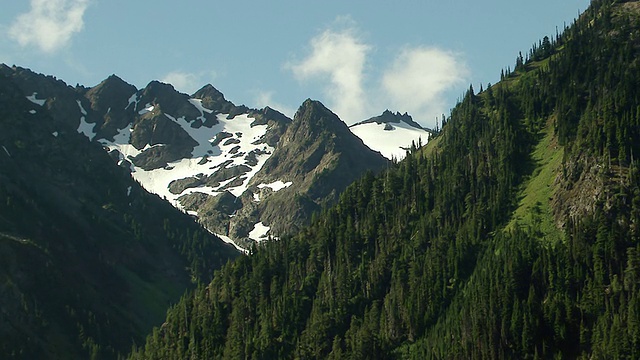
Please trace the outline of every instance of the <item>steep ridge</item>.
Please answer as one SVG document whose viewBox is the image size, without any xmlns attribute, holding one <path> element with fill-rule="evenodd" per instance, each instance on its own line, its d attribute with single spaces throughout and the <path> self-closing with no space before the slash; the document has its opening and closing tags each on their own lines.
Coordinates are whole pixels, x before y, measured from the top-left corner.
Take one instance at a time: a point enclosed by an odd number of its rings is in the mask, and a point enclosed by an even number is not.
<svg viewBox="0 0 640 360">
<path fill-rule="evenodd" d="M 119 131 L 134 121 L 135 109 L 130 106 L 130 98 L 137 90 L 134 86 L 127 83 L 115 75 L 111 75 L 100 84 L 86 91 L 85 96 L 89 101 L 90 105 L 89 109 L 92 113 L 91 117 L 95 122 L 93 129 L 96 133 L 96 138 L 103 138 L 113 140 Z"/>
<path fill-rule="evenodd" d="M 385 159 L 365 146 L 360 139 L 353 135 L 339 118 L 317 101 L 307 100 L 300 108 L 261 169 L 248 182 L 247 190 L 239 196 L 230 192 L 217 196 L 207 196 L 200 192 L 184 195 L 181 199 L 188 211 L 201 211 L 210 214 L 204 223 L 218 234 L 241 240 L 248 233 L 252 240 L 262 241 L 272 234 L 280 235 L 294 232 L 308 223 L 313 213 L 336 201 L 338 195 L 349 184 L 368 171 L 379 171 L 389 164 Z M 250 242 L 243 242 L 244 247 L 250 246 Z"/>
<path fill-rule="evenodd" d="M 131 355 L 132 359 L 189 356 L 208 358 L 305 358 L 314 359 L 381 358 L 431 359 L 452 358 L 639 358 L 640 322 L 640 188 L 637 155 L 640 150 L 640 40 L 640 2 L 594 1 L 586 12 L 558 38 L 541 40 L 500 82 L 477 95 L 471 87 L 443 124 L 442 132 L 431 142 L 379 176 L 367 176 L 346 189 L 337 203 L 296 236 L 269 243 L 221 270 L 209 285 L 200 288 L 169 311 L 164 327 L 155 329 L 145 345 Z M 523 192 L 527 189 L 544 189 L 542 197 Z"/>
<path fill-rule="evenodd" d="M 338 195 L 350 184 L 368 171 L 377 172 L 390 165 L 380 154 L 369 149 L 358 137 L 351 133 L 345 123 L 318 101 L 306 100 L 298 110 L 292 123 L 286 131 L 274 153 L 266 162 L 262 170 L 249 183 L 258 189 L 257 196 L 261 204 L 263 221 L 274 224 L 275 234 L 296 233 L 302 226 L 307 225 L 312 214 L 333 203 L 338 199 Z M 279 190 L 277 184 L 282 184 L 286 188 Z"/>
<path fill-rule="evenodd" d="M 45 100 L 29 88 L 26 93 L 9 78 L 0 73 L 0 273 L 0 352 L 6 358 L 88 358 L 93 356 L 111 358 L 130 349 L 132 343 L 140 343 L 152 326 L 159 325 L 169 304 L 177 302 L 181 295 L 196 282 L 209 280 L 214 270 L 238 255 L 231 247 L 206 232 L 191 219 L 154 195 L 148 193 L 130 178 L 129 173 L 118 167 L 101 148 L 76 131 L 78 125 L 59 121 L 52 115 L 67 106 L 80 115 L 80 108 L 74 99 Z M 60 82 L 44 81 L 40 92 L 71 90 Z"/>
</svg>

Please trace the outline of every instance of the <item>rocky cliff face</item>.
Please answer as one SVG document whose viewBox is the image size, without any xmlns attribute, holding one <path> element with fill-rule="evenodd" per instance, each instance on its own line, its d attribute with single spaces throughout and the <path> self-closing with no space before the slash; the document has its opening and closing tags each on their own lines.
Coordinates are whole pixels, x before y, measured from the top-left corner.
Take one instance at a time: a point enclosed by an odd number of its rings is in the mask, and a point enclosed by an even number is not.
<svg viewBox="0 0 640 360">
<path fill-rule="evenodd" d="M 299 109 L 291 123 L 260 170 L 249 181 L 247 190 L 233 201 L 243 206 L 226 206 L 228 213 L 221 211 L 221 202 L 216 196 L 208 200 L 202 198 L 200 194 L 187 195 L 184 199 L 195 203 L 190 209 L 205 209 L 220 220 L 226 215 L 233 215 L 227 220 L 218 223 L 219 231 L 226 231 L 231 238 L 242 239 L 247 233 L 259 241 L 265 238 L 267 234 L 276 236 L 296 231 L 310 220 L 312 213 L 334 202 L 339 194 L 351 183 L 367 171 L 377 172 L 389 165 L 387 160 L 378 153 L 367 148 L 360 139 L 351 133 L 345 123 L 318 101 L 306 100 Z M 226 204 L 230 202 L 229 195 L 224 195 L 227 199 Z"/>
<path fill-rule="evenodd" d="M 388 162 L 378 153 L 367 148 L 359 138 L 352 134 L 344 123 L 334 114 L 317 101 L 307 100 L 300 108 L 274 147 L 273 151 L 260 170 L 250 179 L 246 190 L 236 198 L 228 192 L 210 197 L 198 191 L 179 198 L 187 210 L 198 212 L 206 226 L 239 241 L 242 246 L 249 246 L 251 241 L 262 241 L 270 235 L 278 236 L 296 231 L 310 220 L 312 213 L 334 202 L 340 192 L 366 171 L 378 171 L 388 166 Z M 266 109 L 267 114 L 274 110 Z"/>
</svg>

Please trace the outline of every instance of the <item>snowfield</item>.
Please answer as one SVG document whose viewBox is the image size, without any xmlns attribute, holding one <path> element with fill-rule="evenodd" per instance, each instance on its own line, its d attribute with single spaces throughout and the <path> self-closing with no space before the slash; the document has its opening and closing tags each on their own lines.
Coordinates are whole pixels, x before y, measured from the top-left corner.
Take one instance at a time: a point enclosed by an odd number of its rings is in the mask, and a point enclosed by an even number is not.
<svg viewBox="0 0 640 360">
<path fill-rule="evenodd" d="M 181 196 L 195 192 L 199 192 L 215 196 L 227 190 L 237 197 L 244 193 L 250 180 L 262 167 L 274 149 L 265 143 L 259 143 L 267 130 L 267 125 L 250 126 L 254 119 L 245 114 L 235 116 L 233 119 L 227 119 L 228 114 L 218 114 L 217 119 L 219 123 L 210 128 L 203 126 L 196 128 L 190 126 L 195 119 L 176 118 L 169 114 L 164 114 L 167 118 L 181 126 L 197 143 L 190 157 L 169 163 L 166 167 L 148 171 L 131 164 L 132 176 L 148 190 L 166 199 L 179 209 L 183 208 L 177 199 Z M 208 186 L 190 187 L 177 194 L 170 192 L 169 187 L 173 181 L 188 178 L 202 178 L 213 174 L 222 166 L 230 168 L 241 165 L 248 166 L 249 171 L 220 182 L 216 187 Z M 114 142 L 103 139 L 99 142 L 110 151 L 117 150 L 120 154 L 120 163 L 130 159 L 153 147 L 148 145 L 140 151 L 130 144 L 132 126 L 129 125 L 114 136 Z M 78 130 L 90 139 L 94 138 L 93 124 L 87 124 L 83 115 Z M 204 112 L 209 113 L 213 111 L 203 107 L 199 99 L 189 100 L 203 115 L 198 118 L 204 121 Z M 148 104 L 137 113 L 142 114 L 153 111 L 154 106 Z M 225 133 L 226 137 L 214 145 L 215 137 L 221 133 Z M 129 98 L 128 107 L 137 102 L 136 96 Z M 273 183 L 273 188 L 279 189 L 290 185 Z M 252 153 L 254 161 L 249 161 L 247 155 Z M 153 146 L 164 146 L 164 144 L 157 144 Z M 236 186 L 230 186 L 233 182 Z"/>
<path fill-rule="evenodd" d="M 292 185 L 294 183 L 290 182 L 284 182 L 279 180 L 269 184 L 259 184 L 257 187 L 261 189 L 267 187 L 271 189 L 272 191 L 276 192 Z"/>
<path fill-rule="evenodd" d="M 46 103 L 46 99 L 37 99 L 37 92 L 35 92 L 31 95 L 26 97 L 28 100 L 37 105 L 42 106 Z"/>
<path fill-rule="evenodd" d="M 136 149 L 131 143 L 131 135 L 134 130 L 132 124 L 118 130 L 112 141 L 105 139 L 98 140 L 108 152 L 117 151 L 119 158 L 119 166 L 129 162 L 132 176 L 146 189 L 169 201 L 172 205 L 194 217 L 198 217 L 197 211 L 186 211 L 180 200 L 182 196 L 194 193 L 200 193 L 215 196 L 227 191 L 237 197 L 245 193 L 251 180 L 274 152 L 274 148 L 262 141 L 267 132 L 268 125 L 250 125 L 256 120 L 243 113 L 229 120 L 229 114 L 216 114 L 217 124 L 210 127 L 202 125 L 196 128 L 192 126 L 197 119 L 199 124 L 206 123 L 205 115 L 213 114 L 213 110 L 205 108 L 200 99 L 190 99 L 189 102 L 200 112 L 200 116 L 190 119 L 163 113 L 167 120 L 179 125 L 196 143 L 190 156 L 169 163 L 162 168 L 146 170 L 133 164 L 133 158 L 152 148 L 166 146 L 167 144 L 146 145 L 144 149 Z M 420 138 L 426 144 L 429 132 L 401 122 L 389 124 L 366 123 L 354 126 L 349 129 L 372 149 L 378 151 L 387 158 L 403 159 L 413 140 L 417 144 Z M 277 192 L 293 185 L 291 181 L 278 180 L 271 183 L 262 183 L 256 186 L 262 191 L 254 191 L 251 198 L 258 203 L 272 192 Z M 79 100 L 78 105 L 81 114 L 77 131 L 92 140 L 96 137 L 95 124 L 87 123 L 86 119 L 87 113 Z M 265 241 L 271 228 L 258 221 L 247 236 L 256 242 Z M 137 114 L 141 116 L 154 111 L 157 107 L 149 103 L 139 108 L 139 95 L 133 94 L 129 99 L 126 108 L 133 106 L 138 109 Z M 246 251 L 233 242 L 227 235 L 215 234 L 220 238 L 242 251 Z M 45 100 L 38 99 L 35 93 L 27 98 L 38 105 L 44 104 Z M 183 181 L 169 191 L 171 184 L 178 180 Z M 129 187 L 127 195 L 132 193 Z"/>
<path fill-rule="evenodd" d="M 403 122 L 398 123 L 388 123 L 393 128 L 390 130 L 384 130 L 387 124 L 369 123 L 352 126 L 350 130 L 364 142 L 371 149 L 379 152 L 388 159 L 394 158 L 401 161 L 406 155 L 406 149 L 410 148 L 412 141 L 418 144 L 420 138 L 424 145 L 428 142 L 429 132 L 409 125 Z"/>
<path fill-rule="evenodd" d="M 257 222 L 254 226 L 253 230 L 249 233 L 249 238 L 257 242 L 259 242 L 263 241 L 267 239 L 267 235 L 270 229 L 270 227 L 266 226 L 261 222 Z"/>
<path fill-rule="evenodd" d="M 249 250 L 243 248 L 237 245 L 232 239 L 225 235 L 218 234 L 214 234 L 217 236 L 222 240 L 227 243 L 232 245 L 239 251 L 245 254 L 249 254 Z"/>
</svg>

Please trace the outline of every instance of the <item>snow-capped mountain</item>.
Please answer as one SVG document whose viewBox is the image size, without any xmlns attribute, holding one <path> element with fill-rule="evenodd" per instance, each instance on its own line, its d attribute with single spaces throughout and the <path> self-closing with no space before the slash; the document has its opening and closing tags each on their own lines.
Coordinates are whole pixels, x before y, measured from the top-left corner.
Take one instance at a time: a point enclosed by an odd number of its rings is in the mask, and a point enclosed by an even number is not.
<svg viewBox="0 0 640 360">
<path fill-rule="evenodd" d="M 209 84 L 190 96 L 176 91 L 171 85 L 153 81 L 140 90 L 113 75 L 93 88 L 71 87 L 53 77 L 36 74 L 27 69 L 1 65 L 0 72 L 13 79 L 32 102 L 47 109 L 57 121 L 64 121 L 93 142 L 99 144 L 146 189 L 166 199 L 176 207 L 196 217 L 210 231 L 246 249 L 254 241 L 293 232 L 310 221 L 311 213 L 336 200 L 338 194 L 365 171 L 378 171 L 387 166 L 387 159 L 371 150 L 349 131 L 346 125 L 320 103 L 309 100 L 303 104 L 293 120 L 268 107 L 258 110 L 235 105 Z"/>
<path fill-rule="evenodd" d="M 399 160 L 406 156 L 406 151 L 410 148 L 412 143 L 418 145 L 419 143 L 426 144 L 432 131 L 423 127 L 414 121 L 411 116 L 406 113 L 402 114 L 398 112 L 394 113 L 386 109 L 381 115 L 362 121 L 350 126 L 350 130 L 357 136 L 370 148 L 379 152 L 388 159 L 394 158 Z"/>
</svg>

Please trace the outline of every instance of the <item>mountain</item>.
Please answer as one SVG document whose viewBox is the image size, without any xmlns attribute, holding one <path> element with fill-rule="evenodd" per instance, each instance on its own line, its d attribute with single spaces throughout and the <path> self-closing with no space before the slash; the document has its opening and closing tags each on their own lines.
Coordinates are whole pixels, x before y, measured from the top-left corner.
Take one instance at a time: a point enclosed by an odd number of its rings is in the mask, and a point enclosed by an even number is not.
<svg viewBox="0 0 640 360">
<path fill-rule="evenodd" d="M 37 102 L 46 102 L 56 120 L 67 122 L 93 141 L 102 145 L 119 165 L 129 170 L 134 178 L 146 189 L 166 199 L 178 208 L 198 218 L 201 224 L 227 241 L 248 249 L 254 242 L 263 240 L 268 234 L 275 236 L 293 232 L 309 222 L 312 213 L 334 202 L 347 185 L 367 171 L 379 171 L 387 166 L 387 162 L 380 154 L 374 153 L 347 129 L 345 125 L 332 113 L 329 119 L 327 109 L 311 111 L 303 120 L 291 119 L 269 107 L 259 110 L 235 105 L 211 85 L 206 85 L 191 96 L 178 92 L 169 84 L 153 81 L 140 91 L 113 74 L 93 88 L 72 88 L 55 78 L 36 74 L 27 69 L 3 67 L 0 71 L 18 83 Z M 299 157 L 301 153 L 312 157 L 308 161 Z M 277 191 L 292 184 L 286 191 Z"/>
<path fill-rule="evenodd" d="M 254 200 L 258 201 L 262 220 L 273 225 L 276 234 L 294 233 L 308 223 L 312 214 L 333 203 L 338 199 L 338 195 L 350 184 L 369 171 L 378 172 L 389 165 L 388 161 L 365 145 L 359 138 L 350 132 L 346 124 L 320 102 L 307 99 L 298 110 L 291 125 L 287 128 L 273 154 L 265 163 L 262 169 L 250 180 L 250 185 L 254 190 Z"/>
<path fill-rule="evenodd" d="M 0 252 L 0 351 L 4 358 L 113 358 L 130 350 L 132 344 L 141 343 L 146 333 L 161 323 L 168 305 L 177 302 L 184 291 L 194 288 L 196 283 L 209 281 L 215 269 L 239 255 L 234 249 L 203 229 L 188 216 L 178 211 L 160 198 L 147 192 L 122 168 L 117 166 L 104 150 L 77 131 L 83 108 L 90 109 L 88 100 L 78 101 L 72 97 L 45 98 L 42 94 L 83 92 L 51 77 L 35 76 L 29 72 L 22 73 L 24 81 L 19 84 L 4 74 L 22 71 L 2 66 L 0 73 Z M 111 132 L 112 124 L 106 120 L 102 128 L 105 133 Z M 73 114 L 72 119 L 57 119 L 63 114 Z M 105 96 L 114 89 L 104 88 Z"/>
<path fill-rule="evenodd" d="M 411 150 L 411 147 L 419 147 L 423 144 L 426 144 L 428 140 L 433 133 L 433 130 L 424 128 L 413 120 L 411 116 L 406 113 L 400 114 L 399 112 L 393 113 L 386 109 L 381 115 L 359 122 L 350 126 L 350 130 L 364 142 L 370 148 L 380 152 L 389 159 L 394 159 L 401 160 L 406 156 L 406 152 Z"/>
<path fill-rule="evenodd" d="M 298 234 L 265 244 L 250 255 L 226 265 L 214 278 L 168 311 L 166 321 L 129 358 L 195 358 L 414 359 L 639 358 L 640 331 L 640 169 L 636 158 L 640 152 L 640 7 L 639 1 L 594 1 L 586 12 L 555 38 L 543 38 L 524 58 L 519 56 L 514 71 L 504 71 L 500 82 L 477 94 L 471 86 L 431 141 L 379 175 L 367 175 L 346 189 L 335 206 L 326 209 Z"/>
</svg>

